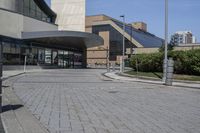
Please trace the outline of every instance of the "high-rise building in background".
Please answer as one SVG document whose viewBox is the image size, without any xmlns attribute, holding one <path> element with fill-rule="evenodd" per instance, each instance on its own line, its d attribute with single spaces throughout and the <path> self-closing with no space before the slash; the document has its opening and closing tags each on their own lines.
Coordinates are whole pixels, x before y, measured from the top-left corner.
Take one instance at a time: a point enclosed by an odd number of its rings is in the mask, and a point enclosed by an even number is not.
<svg viewBox="0 0 200 133">
<path fill-rule="evenodd" d="M 196 39 L 193 35 L 191 31 L 179 31 L 177 32 L 171 36 L 171 41 L 170 42 L 175 45 L 183 44 L 187 44 L 196 43 Z"/>
<path fill-rule="evenodd" d="M 193 36 L 192 44 L 193 43 L 197 43 L 197 40 L 195 36 Z"/>
<path fill-rule="evenodd" d="M 61 30 L 79 31 L 85 31 L 85 0 L 51 0 L 51 7 L 53 11 L 57 14 L 56 23 L 57 24 L 59 25 L 58 29 Z"/>
</svg>

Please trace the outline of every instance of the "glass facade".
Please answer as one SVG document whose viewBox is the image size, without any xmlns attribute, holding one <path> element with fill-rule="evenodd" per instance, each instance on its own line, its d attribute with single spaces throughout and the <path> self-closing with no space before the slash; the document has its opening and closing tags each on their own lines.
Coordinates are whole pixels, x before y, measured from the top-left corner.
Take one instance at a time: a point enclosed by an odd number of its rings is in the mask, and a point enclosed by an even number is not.
<svg viewBox="0 0 200 133">
<path fill-rule="evenodd" d="M 44 21 L 49 23 L 53 23 L 55 22 L 56 14 L 52 12 L 50 8 L 46 4 L 43 0 L 41 0 L 41 2 L 38 0 L 12 0 L 12 1 L 8 3 L 12 5 L 12 8 L 8 6 L 7 8 L 7 6 L 3 6 L 4 9 L 18 13 L 38 20 Z M 6 0 L 9 1 L 11 0 Z M 38 6 L 39 5 L 41 6 Z"/>
<path fill-rule="evenodd" d="M 110 51 L 109 55 L 110 61 L 116 61 L 117 57 L 118 56 L 123 54 L 123 35 L 120 33 L 115 29 L 112 26 L 108 25 L 101 25 L 99 26 L 93 26 L 92 30 L 93 33 L 98 35 L 100 33 L 98 32 L 105 31 L 109 31 L 110 35 L 109 34 L 110 42 L 110 47 L 109 45 L 110 49 L 109 51 Z M 135 47 L 130 41 L 126 39 L 125 42 L 125 49 L 129 48 L 133 48 Z"/>
<path fill-rule="evenodd" d="M 40 45 L 29 42 L 25 42 L 18 40 L 9 38 L 1 37 L 0 38 L 0 44 L 2 44 L 3 50 L 3 64 L 6 65 L 22 65 L 24 64 L 25 56 L 27 57 L 27 65 L 46 65 L 57 66 L 63 68 L 81 68 L 83 64 L 83 57 L 82 51 L 77 51 L 65 50 L 61 50 L 57 48 L 44 47 Z"/>
<path fill-rule="evenodd" d="M 138 30 L 132 27 L 133 26 L 126 25 L 125 28 L 126 33 L 127 33 L 131 36 L 137 41 L 145 47 L 148 48 L 157 47 L 161 47 L 162 45 L 163 43 L 164 45 L 164 40 L 159 38 L 152 34 L 144 31 Z M 123 29 L 123 23 L 113 20 L 113 22 L 121 28 Z"/>
<path fill-rule="evenodd" d="M 23 14 L 30 17 L 40 20 L 48 22 L 53 22 L 53 18 L 44 13 L 37 5 L 34 0 L 23 0 Z"/>
</svg>

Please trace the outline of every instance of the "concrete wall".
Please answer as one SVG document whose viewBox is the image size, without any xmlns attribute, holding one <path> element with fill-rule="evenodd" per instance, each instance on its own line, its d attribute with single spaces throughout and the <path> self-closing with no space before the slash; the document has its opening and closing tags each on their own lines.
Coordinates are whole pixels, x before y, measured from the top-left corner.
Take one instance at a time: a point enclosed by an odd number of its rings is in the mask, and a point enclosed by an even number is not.
<svg viewBox="0 0 200 133">
<path fill-rule="evenodd" d="M 17 38 L 21 38 L 21 32 L 25 32 L 40 31 L 49 31 L 53 30 L 54 31 L 58 29 L 58 27 L 56 25 L 44 22 L 28 17 L 16 13 L 3 10 L 0 9 L 0 35 L 8 36 L 10 37 Z"/>
<path fill-rule="evenodd" d="M 59 26 L 59 30 L 63 30 L 78 31 L 85 31 L 85 0 L 52 0 L 51 3 L 51 7 L 57 15 L 56 22 Z"/>
<path fill-rule="evenodd" d="M 17 38 L 21 38 L 21 31 L 23 31 L 23 16 L 19 14 L 14 13 L 2 10 L 0 10 L 0 35 L 8 36 L 10 37 Z"/>
<path fill-rule="evenodd" d="M 0 0 L 0 8 L 7 9 L 8 10 L 15 11 L 16 7 L 16 0 Z"/>
<path fill-rule="evenodd" d="M 24 16 L 23 23 L 24 23 L 23 27 L 23 31 L 25 32 L 40 31 L 54 31 L 58 30 L 58 26 L 56 25 L 41 21 L 34 19 L 33 19 L 29 17 Z"/>
</svg>

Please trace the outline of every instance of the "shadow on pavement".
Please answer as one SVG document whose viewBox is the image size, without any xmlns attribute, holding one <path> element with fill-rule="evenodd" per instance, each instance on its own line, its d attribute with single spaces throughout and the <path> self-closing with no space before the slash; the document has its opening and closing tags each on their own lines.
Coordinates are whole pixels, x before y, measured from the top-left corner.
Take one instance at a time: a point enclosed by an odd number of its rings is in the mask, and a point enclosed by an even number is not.
<svg viewBox="0 0 200 133">
<path fill-rule="evenodd" d="M 2 113 L 12 110 L 16 110 L 24 106 L 22 105 L 6 105 L 2 107 Z"/>
</svg>

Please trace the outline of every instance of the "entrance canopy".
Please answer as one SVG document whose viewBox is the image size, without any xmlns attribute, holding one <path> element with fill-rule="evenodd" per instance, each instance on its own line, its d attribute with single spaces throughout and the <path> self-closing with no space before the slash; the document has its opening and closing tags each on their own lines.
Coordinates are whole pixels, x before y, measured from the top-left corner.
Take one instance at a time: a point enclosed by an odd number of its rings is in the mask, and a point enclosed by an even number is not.
<svg viewBox="0 0 200 133">
<path fill-rule="evenodd" d="M 26 41 L 31 41 L 36 43 L 40 43 L 51 46 L 53 45 L 53 46 L 57 45 L 58 46 L 75 48 L 79 49 L 86 48 L 94 47 L 98 46 L 103 45 L 103 40 L 100 36 L 93 34 L 84 32 L 68 31 L 41 31 L 39 32 L 22 32 L 22 39 Z"/>
</svg>

